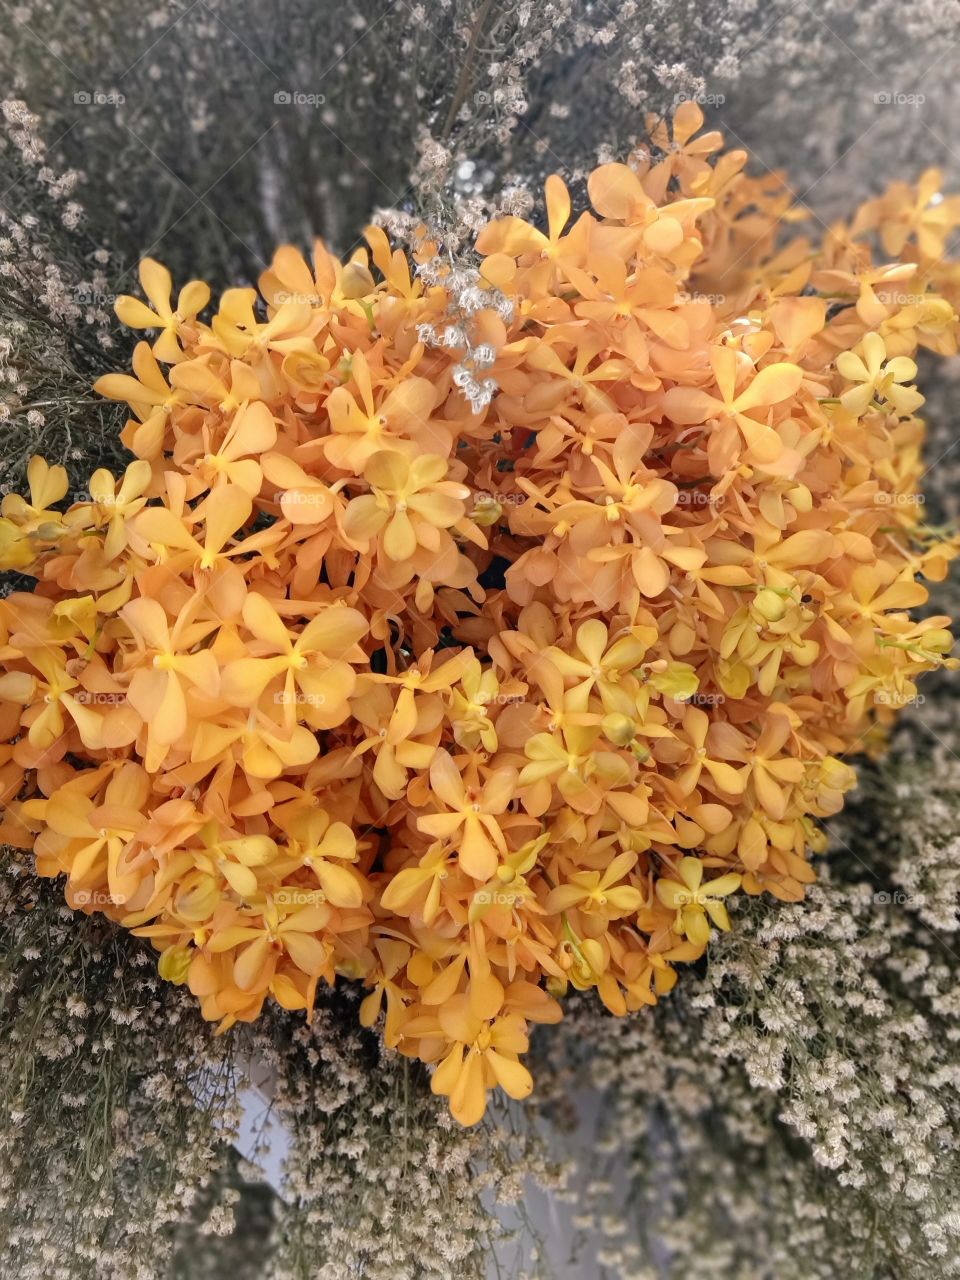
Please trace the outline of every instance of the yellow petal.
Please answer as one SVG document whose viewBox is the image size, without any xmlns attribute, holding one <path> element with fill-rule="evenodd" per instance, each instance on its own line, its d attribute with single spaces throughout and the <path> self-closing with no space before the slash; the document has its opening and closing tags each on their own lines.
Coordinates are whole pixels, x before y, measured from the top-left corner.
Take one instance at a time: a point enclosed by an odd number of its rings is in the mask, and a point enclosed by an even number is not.
<svg viewBox="0 0 960 1280">
<path fill-rule="evenodd" d="M 410 473 L 410 465 L 404 455 L 396 451 L 385 450 L 374 453 L 368 460 L 364 469 L 364 477 L 377 488 L 393 492 L 401 490 L 407 483 Z"/>
<path fill-rule="evenodd" d="M 285 947 L 293 962 L 304 972 L 311 976 L 320 974 L 328 962 L 327 948 L 314 936 L 299 932 L 285 932 L 283 938 Z"/>
<path fill-rule="evenodd" d="M 533 1089 L 533 1079 L 527 1068 L 517 1060 L 506 1057 L 492 1048 L 487 1050 L 484 1056 L 498 1083 L 511 1098 L 522 1100 L 529 1096 Z"/>
<path fill-rule="evenodd" d="M 486 1092 L 483 1076 L 482 1060 L 476 1052 L 470 1052 L 461 1070 L 455 1086 L 450 1095 L 450 1106 L 451 1112 L 461 1125 L 470 1126 L 479 1122 L 483 1117 L 486 1107 Z"/>
<path fill-rule="evenodd" d="M 114 307 L 115 313 L 122 324 L 131 328 L 144 328 L 159 327 L 162 323 L 161 318 L 140 300 L 128 295 L 122 295 L 116 299 Z"/>
<path fill-rule="evenodd" d="M 709 922 L 705 913 L 700 907 L 685 907 L 682 912 L 683 929 L 689 941 L 697 945 L 704 945 L 709 941 L 710 933 Z"/>
<path fill-rule="evenodd" d="M 158 312 L 165 318 L 170 315 L 170 299 L 172 291 L 172 278 L 167 268 L 154 259 L 148 257 L 141 260 L 139 267 L 140 281 L 145 293 Z"/>
<path fill-rule="evenodd" d="M 356 908 L 362 904 L 362 889 L 356 877 L 349 869 L 318 860 L 313 868 L 327 899 L 335 906 L 347 908 Z"/>
<path fill-rule="evenodd" d="M 258 887 L 258 882 L 255 874 L 249 868 L 226 861 L 221 868 L 222 874 L 232 889 L 243 898 L 251 898 L 256 894 Z"/>
<path fill-rule="evenodd" d="M 463 1045 L 458 1043 L 451 1050 L 438 1066 L 431 1079 L 431 1090 L 435 1095 L 449 1096 L 456 1086 L 461 1073 L 463 1057 Z"/>
<path fill-rule="evenodd" d="M 265 967 L 270 951 L 270 944 L 266 935 L 261 935 L 241 951 L 234 964 L 233 977 L 236 984 L 241 990 L 250 990 L 265 977 Z"/>
<path fill-rule="evenodd" d="M 243 622 L 257 639 L 268 643 L 280 653 L 289 653 L 292 649 L 292 641 L 285 625 L 271 603 L 262 595 L 256 592 L 249 592 L 243 606 Z"/>
<path fill-rule="evenodd" d="M 759 371 L 745 390 L 737 398 L 735 402 L 736 410 L 740 412 L 756 407 L 772 405 L 780 402 L 795 394 L 803 378 L 803 371 L 798 366 L 783 362 L 773 364 Z"/>
<path fill-rule="evenodd" d="M 313 619 L 307 624 L 296 644 L 297 651 L 304 653 L 318 651 L 330 657 L 341 657 L 368 632 L 368 624 L 362 613 L 355 609 L 337 606 L 330 608 Z"/>
<path fill-rule="evenodd" d="M 594 208 L 603 216 L 627 222 L 638 203 L 650 204 L 649 197 L 645 197 L 638 177 L 627 165 L 616 163 L 600 165 L 592 172 L 588 181 L 589 196 Z"/>
<path fill-rule="evenodd" d="M 417 548 L 417 539 L 415 531 L 409 517 L 405 512 L 397 511 L 390 520 L 383 535 L 383 547 L 385 552 L 390 559 L 400 562 L 407 560 L 413 556 Z"/>
</svg>

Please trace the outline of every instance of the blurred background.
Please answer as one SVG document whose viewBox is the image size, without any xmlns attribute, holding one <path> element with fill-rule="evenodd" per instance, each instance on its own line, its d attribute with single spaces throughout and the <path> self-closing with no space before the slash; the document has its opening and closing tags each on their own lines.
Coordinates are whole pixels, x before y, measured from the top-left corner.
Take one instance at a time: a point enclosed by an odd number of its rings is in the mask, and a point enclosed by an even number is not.
<svg viewBox="0 0 960 1280">
<path fill-rule="evenodd" d="M 747 149 L 755 172 L 782 167 L 799 202 L 827 221 L 896 177 L 911 178 L 930 163 L 957 173 L 955 118 L 960 6 L 956 0 L 884 0 L 853 6 L 843 0 L 630 0 L 613 4 L 594 0 L 453 0 L 334 3 L 321 0 L 169 0 L 145 7 L 109 0 L 83 5 L 4 1 L 0 53 L 6 97 L 22 99 L 37 117 L 43 165 L 58 174 L 75 169 L 88 242 L 110 250 L 114 271 L 126 272 L 146 251 L 164 259 L 178 276 L 210 273 L 223 282 L 254 278 L 280 240 L 307 243 L 319 233 L 344 253 L 378 207 L 430 212 L 455 209 L 466 224 L 510 188 L 532 189 L 551 170 L 575 177 L 605 155 L 625 155 L 644 135 L 645 113 L 669 111 L 682 97 L 694 97 L 732 145 Z M 0 198 L 15 210 L 21 193 L 8 183 Z"/>
</svg>

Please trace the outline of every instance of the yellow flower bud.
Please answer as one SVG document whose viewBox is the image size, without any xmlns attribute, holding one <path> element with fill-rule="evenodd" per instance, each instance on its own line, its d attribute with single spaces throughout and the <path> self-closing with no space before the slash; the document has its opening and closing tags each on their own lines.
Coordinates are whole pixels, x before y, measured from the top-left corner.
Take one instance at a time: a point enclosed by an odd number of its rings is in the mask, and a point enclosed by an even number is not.
<svg viewBox="0 0 960 1280">
<path fill-rule="evenodd" d="M 620 746 L 627 746 L 636 735 L 637 726 L 634 721 L 624 714 L 612 713 L 604 716 L 601 722 L 601 727 L 605 737 L 611 742 Z"/>
<path fill-rule="evenodd" d="M 350 262 L 343 269 L 340 285 L 341 291 L 344 297 L 353 300 L 364 298 L 374 290 L 375 284 L 372 274 L 362 263 Z"/>
<path fill-rule="evenodd" d="M 585 981 L 593 981 L 603 973 L 606 967 L 602 945 L 596 939 L 583 939 L 579 945 L 582 958 L 582 962 L 578 961 L 576 965 L 578 976 Z"/>
<path fill-rule="evenodd" d="M 753 608 L 765 620 L 772 623 L 780 621 L 786 612 L 787 606 L 787 599 L 771 588 L 764 588 L 759 590 L 754 601 Z"/>
<path fill-rule="evenodd" d="M 162 953 L 158 962 L 158 970 L 161 977 L 177 985 L 181 985 L 186 981 L 194 953 L 192 948 L 177 943 L 166 948 Z"/>
<path fill-rule="evenodd" d="M 662 694 L 677 700 L 687 699 L 697 692 L 699 680 L 692 665 L 680 662 L 663 663 L 663 670 L 656 672 L 649 677 L 649 683 Z"/>
<path fill-rule="evenodd" d="M 479 497 L 474 508 L 470 514 L 470 519 L 476 524 L 484 527 L 494 525 L 500 518 L 504 509 L 496 499 L 489 495 Z"/>
<path fill-rule="evenodd" d="M 801 514 L 805 514 L 811 511 L 813 507 L 813 498 L 808 486 L 801 484 L 796 484 L 789 492 L 789 497 L 790 501 L 796 510 Z"/>
<path fill-rule="evenodd" d="M 62 537 L 67 531 L 64 525 L 50 521 L 40 523 L 36 530 L 35 535 L 38 539 L 45 541 L 55 541 Z"/>
<path fill-rule="evenodd" d="M 928 651 L 946 654 L 950 652 L 953 646 L 954 638 L 947 629 L 935 629 L 924 634 L 922 638 L 922 647 Z"/>
<path fill-rule="evenodd" d="M 718 664 L 717 671 L 717 681 L 726 696 L 733 699 L 740 699 L 744 697 L 752 682 L 751 672 L 746 664 L 722 659 Z"/>
</svg>

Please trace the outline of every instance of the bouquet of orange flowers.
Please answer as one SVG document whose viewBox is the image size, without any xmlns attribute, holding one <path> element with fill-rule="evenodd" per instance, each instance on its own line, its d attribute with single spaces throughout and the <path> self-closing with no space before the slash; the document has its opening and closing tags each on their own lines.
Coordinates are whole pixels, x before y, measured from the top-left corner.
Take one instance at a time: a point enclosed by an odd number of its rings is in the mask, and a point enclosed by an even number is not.
<svg viewBox="0 0 960 1280">
<path fill-rule="evenodd" d="M 66 899 L 153 940 L 163 977 L 187 985 L 220 1028 L 256 1018 L 267 998 L 309 1014 L 319 980 L 364 983 L 363 1024 L 383 1018 L 386 1045 L 437 1066 L 431 1081 L 464 1125 L 480 1119 L 492 1086 L 524 1098 L 533 1085 L 522 1059 L 532 1024 L 559 1020 L 564 993 L 593 988 L 614 1015 L 654 1003 L 729 921 L 723 900 L 736 891 L 800 900 L 822 837 L 815 820 L 837 812 L 856 775 L 842 757 L 874 745 L 923 672 L 952 662 L 946 617 L 911 617 L 957 549 L 923 524 L 917 348 L 956 352 L 958 270 L 941 256 L 960 209 L 930 170 L 915 188 L 900 183 L 814 242 L 780 234 L 798 221 L 788 191 L 774 178 L 753 179 L 689 102 L 667 127 L 651 121 L 652 151 L 593 171 L 579 217 L 559 176 L 546 182 L 547 230 L 504 216 L 479 233 L 476 271 L 448 268 L 425 227 L 413 239 L 410 260 L 375 226 L 347 263 L 317 243 L 310 261 L 284 246 L 254 288 L 228 288 L 208 322 L 209 287 L 193 280 L 174 299 L 169 272 L 148 258 L 139 272 L 147 301 L 120 298 L 119 319 L 157 336 L 136 346 L 132 374 L 104 375 L 96 390 L 131 407 L 122 439 L 135 457 L 121 478 L 99 469 L 65 511 L 67 472 L 34 457 L 28 497 L 6 496 L 0 516 L 0 567 L 36 578 L 36 588 L 0 599 L 0 789 L 4 841 L 33 849 L 41 876 L 66 875 Z"/>
</svg>

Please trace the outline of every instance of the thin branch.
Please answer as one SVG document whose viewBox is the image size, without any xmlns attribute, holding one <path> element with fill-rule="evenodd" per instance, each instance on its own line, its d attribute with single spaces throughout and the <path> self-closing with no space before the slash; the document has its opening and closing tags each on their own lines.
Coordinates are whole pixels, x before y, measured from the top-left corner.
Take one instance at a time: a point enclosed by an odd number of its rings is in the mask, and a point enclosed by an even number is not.
<svg viewBox="0 0 960 1280">
<path fill-rule="evenodd" d="M 443 141 L 448 138 L 460 109 L 467 95 L 470 75 L 480 37 L 490 11 L 495 0 L 485 0 L 475 20 L 466 55 L 441 135 Z"/>
</svg>

